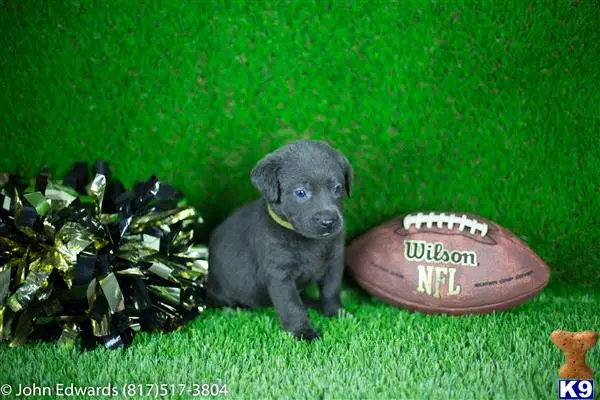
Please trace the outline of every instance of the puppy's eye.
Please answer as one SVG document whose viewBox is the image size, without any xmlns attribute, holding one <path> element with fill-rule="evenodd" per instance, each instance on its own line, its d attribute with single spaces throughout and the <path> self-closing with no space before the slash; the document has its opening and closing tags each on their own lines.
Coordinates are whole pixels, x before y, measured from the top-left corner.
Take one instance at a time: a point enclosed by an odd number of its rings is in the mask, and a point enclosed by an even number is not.
<svg viewBox="0 0 600 400">
<path fill-rule="evenodd" d="M 306 194 L 305 190 L 301 189 L 296 189 L 294 193 L 297 197 L 302 198 L 303 198 L 307 195 Z"/>
<path fill-rule="evenodd" d="M 337 194 L 341 193 L 342 189 L 342 185 L 340 184 L 336 184 L 334 188 L 334 193 Z"/>
</svg>

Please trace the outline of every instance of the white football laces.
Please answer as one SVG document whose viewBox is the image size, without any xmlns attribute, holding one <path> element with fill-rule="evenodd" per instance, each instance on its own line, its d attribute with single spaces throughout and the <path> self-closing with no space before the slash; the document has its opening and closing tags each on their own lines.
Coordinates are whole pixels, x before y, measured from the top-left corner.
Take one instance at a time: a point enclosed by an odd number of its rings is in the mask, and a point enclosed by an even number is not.
<svg viewBox="0 0 600 400">
<path fill-rule="evenodd" d="M 468 217 L 466 215 L 458 216 L 454 214 L 436 213 L 432 212 L 427 214 L 422 213 L 410 214 L 404 217 L 403 225 L 405 230 L 408 230 L 412 224 L 419 230 L 424 225 L 428 228 L 432 228 L 435 223 L 438 229 L 446 226 L 451 230 L 457 224 L 459 231 L 469 230 L 469 233 L 473 235 L 479 231 L 483 238 L 488 232 L 488 224 L 476 220 Z"/>
</svg>

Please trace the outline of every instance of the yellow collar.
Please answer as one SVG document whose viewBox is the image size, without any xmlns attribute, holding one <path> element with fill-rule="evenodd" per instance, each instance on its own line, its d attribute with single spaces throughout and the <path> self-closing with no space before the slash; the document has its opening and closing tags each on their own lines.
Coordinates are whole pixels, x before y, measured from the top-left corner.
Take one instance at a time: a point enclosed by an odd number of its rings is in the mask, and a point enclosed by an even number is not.
<svg viewBox="0 0 600 400">
<path fill-rule="evenodd" d="M 284 227 L 291 230 L 294 230 L 292 225 L 291 224 L 280 217 L 273 211 L 269 203 L 267 206 L 269 214 L 275 222 Z"/>
</svg>

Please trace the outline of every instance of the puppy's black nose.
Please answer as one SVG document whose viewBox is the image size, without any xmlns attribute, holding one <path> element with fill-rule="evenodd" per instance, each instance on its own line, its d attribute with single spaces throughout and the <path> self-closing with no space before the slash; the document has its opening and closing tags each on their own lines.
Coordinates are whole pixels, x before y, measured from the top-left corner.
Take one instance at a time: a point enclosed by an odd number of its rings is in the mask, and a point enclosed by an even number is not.
<svg viewBox="0 0 600 400">
<path fill-rule="evenodd" d="M 334 223 L 335 222 L 334 219 L 324 219 L 319 221 L 319 224 L 324 227 L 327 228 L 331 227 Z"/>
<path fill-rule="evenodd" d="M 320 226 L 324 228 L 329 228 L 335 224 L 338 220 L 338 218 L 337 213 L 321 212 L 316 214 L 315 214 L 313 218 L 316 223 Z"/>
</svg>

